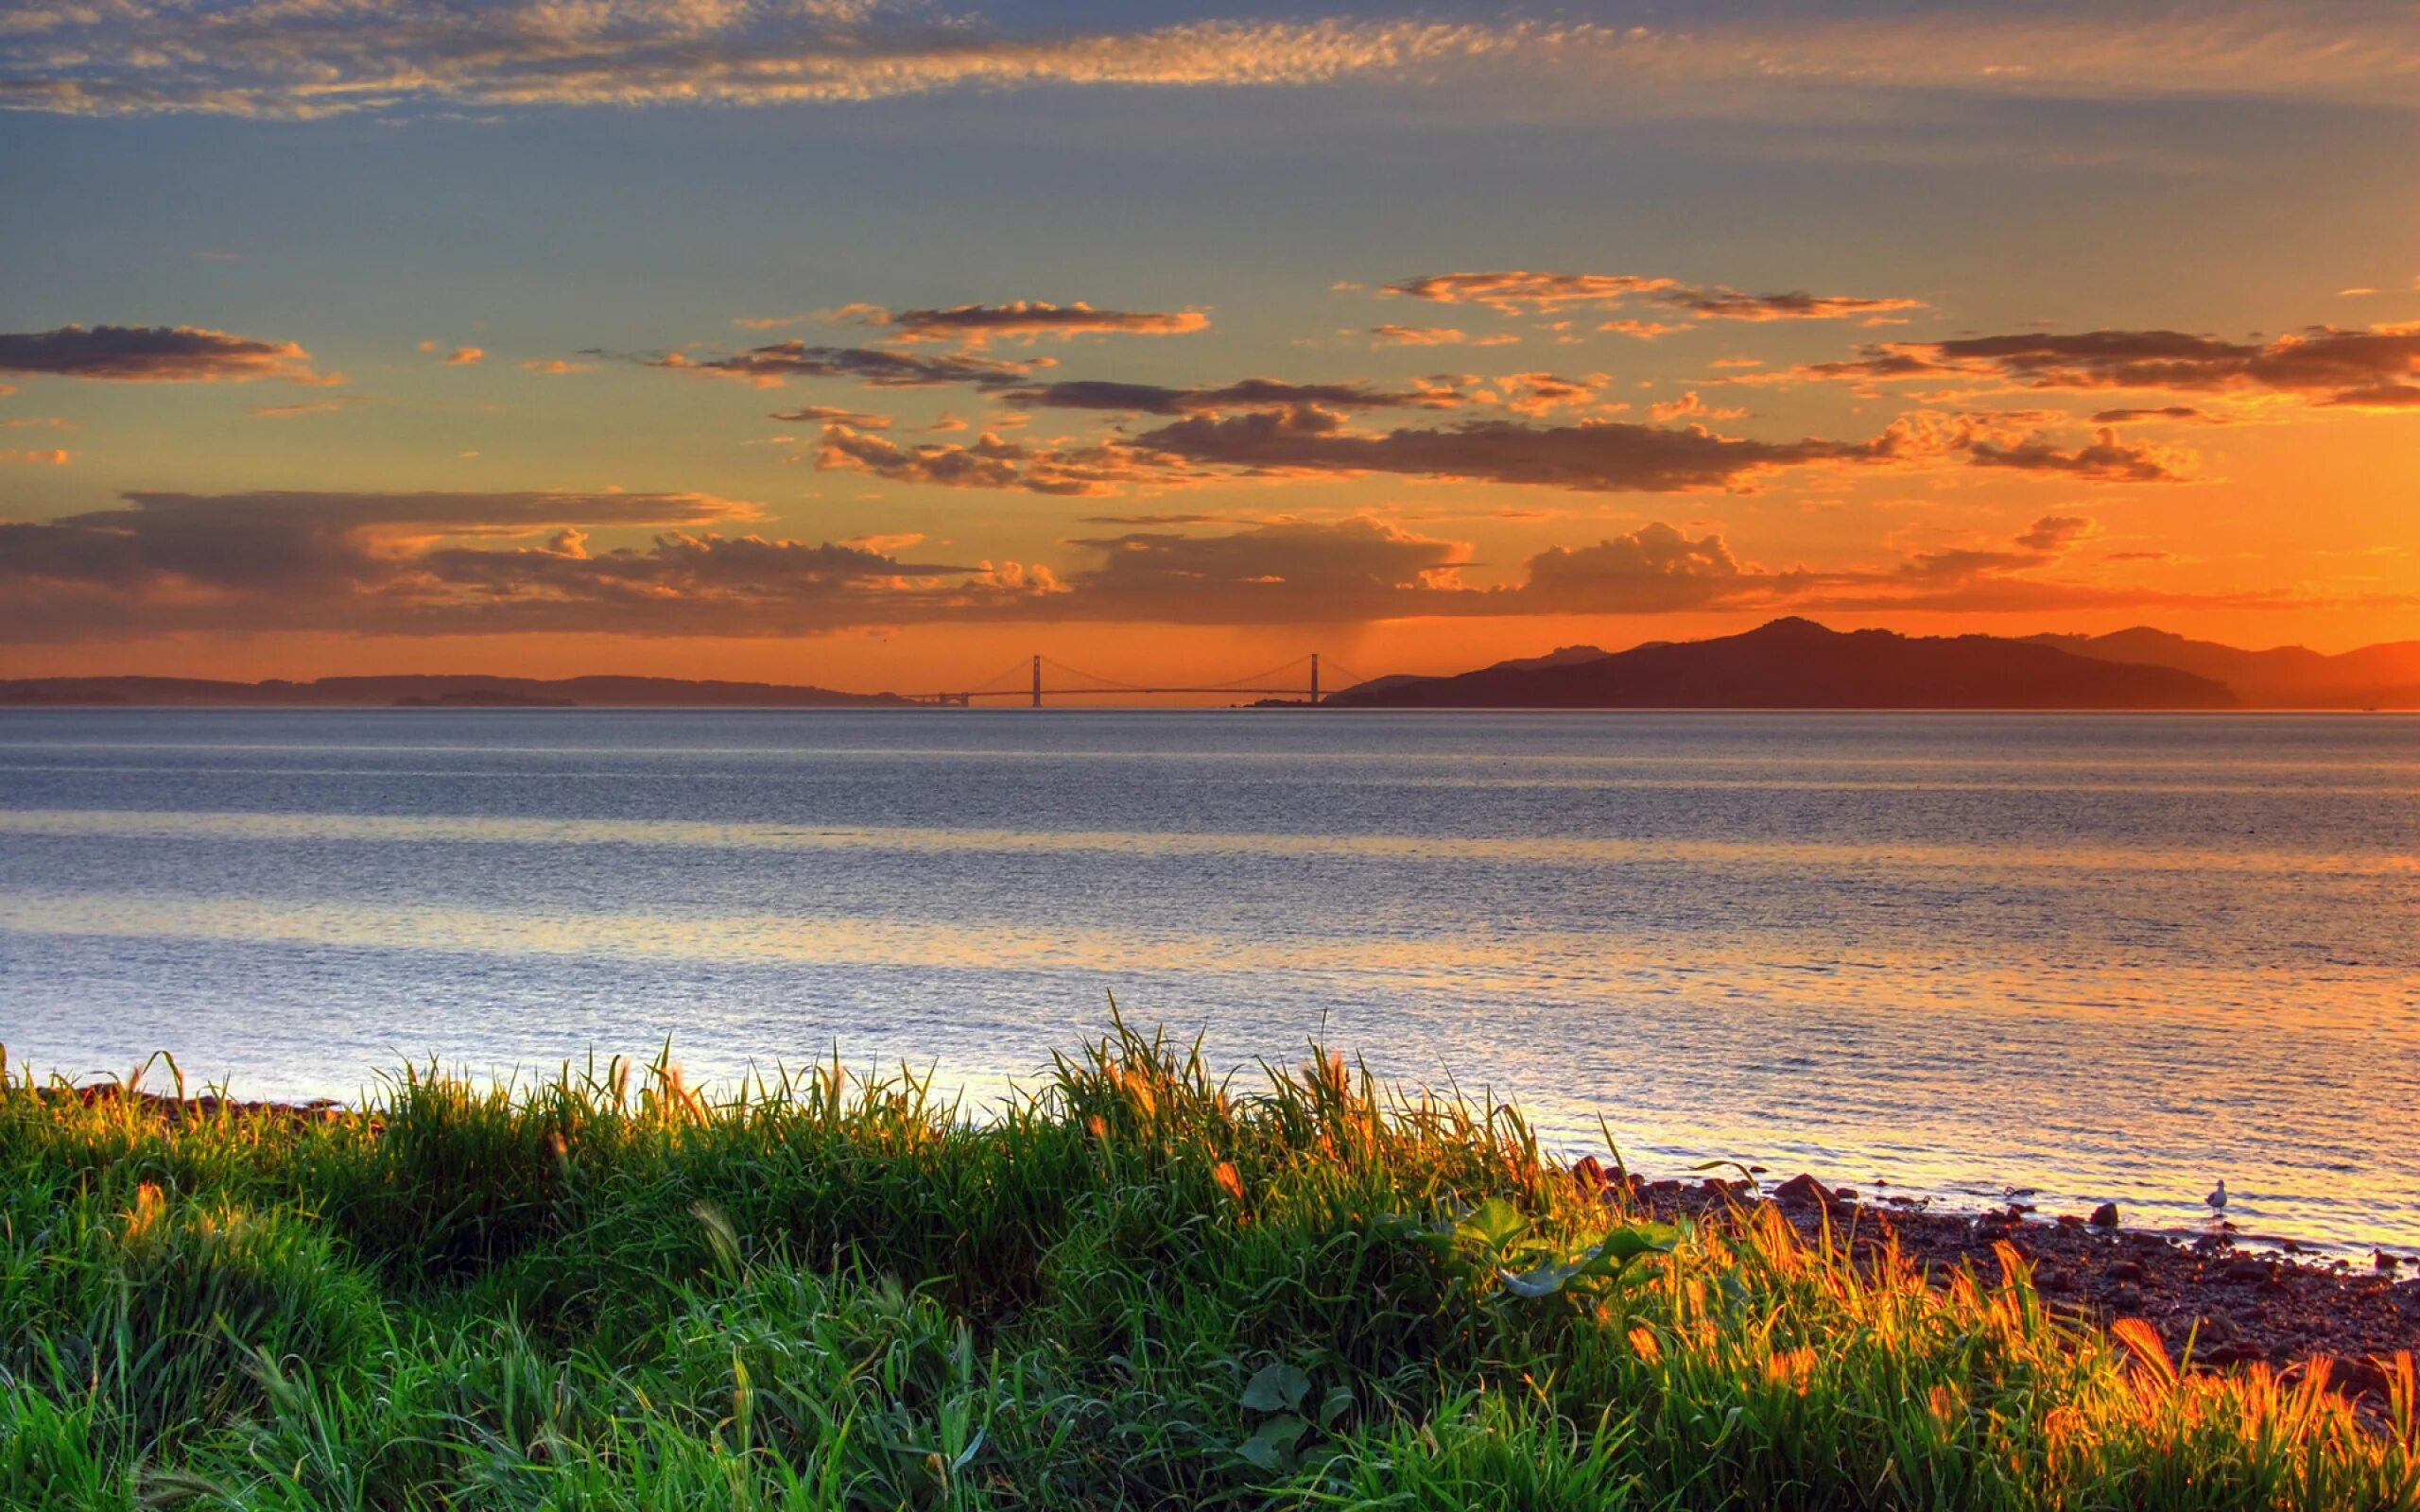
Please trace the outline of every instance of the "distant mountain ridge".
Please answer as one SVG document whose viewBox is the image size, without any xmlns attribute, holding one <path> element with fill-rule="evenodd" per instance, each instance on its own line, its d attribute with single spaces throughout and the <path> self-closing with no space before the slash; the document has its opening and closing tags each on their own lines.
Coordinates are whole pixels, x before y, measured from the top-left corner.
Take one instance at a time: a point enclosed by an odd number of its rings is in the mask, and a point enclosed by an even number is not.
<svg viewBox="0 0 2420 1512">
<path fill-rule="evenodd" d="M 916 707 L 896 694 L 853 694 L 806 685 L 602 675 L 558 679 L 442 674 L 327 678 L 305 682 L 272 679 L 257 682 L 145 677 L 57 678 L 0 680 L 0 706 L 167 706 L 507 708 L 589 706 L 626 707 Z"/>
<path fill-rule="evenodd" d="M 2051 644 L 1987 636 L 1910 637 L 1885 630 L 1838 632 L 1804 618 L 1784 618 L 1741 634 L 1693 642 L 1656 643 L 1597 657 L 1527 659 L 1452 677 L 1381 679 L 1340 692 L 1326 702 L 1344 708 L 1570 708 L 2197 710 L 2236 708 L 2239 701 L 2226 684 L 2188 671 L 2083 655 Z"/>
<path fill-rule="evenodd" d="M 2384 643 L 2331 656 L 2296 645 L 2255 651 L 2187 638 L 2146 626 L 2098 636 L 2046 634 L 2028 638 L 2074 654 L 2119 662 L 2170 667 L 2225 683 L 2246 706 L 2265 708 L 2420 708 L 2420 642 Z"/>
</svg>

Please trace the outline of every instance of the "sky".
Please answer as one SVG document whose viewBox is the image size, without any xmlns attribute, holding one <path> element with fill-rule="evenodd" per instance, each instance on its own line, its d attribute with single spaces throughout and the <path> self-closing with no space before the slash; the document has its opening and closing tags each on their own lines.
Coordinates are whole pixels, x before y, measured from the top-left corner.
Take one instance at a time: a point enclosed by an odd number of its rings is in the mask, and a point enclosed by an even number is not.
<svg viewBox="0 0 2420 1512">
<path fill-rule="evenodd" d="M 26 0 L 0 24 L 0 673 L 286 677 L 413 671 L 738 677 L 908 691 L 966 687 L 1034 652 L 1116 679 L 1211 681 L 1316 651 L 1355 672 L 1446 671 L 1551 647 L 1731 633 L 1784 613 L 1931 634 L 2162 627 L 2240 644 L 2342 648 L 2420 633 L 2420 15 L 2406 3 L 1573 5 L 1549 9 L 887 4 L 885 0 Z"/>
</svg>

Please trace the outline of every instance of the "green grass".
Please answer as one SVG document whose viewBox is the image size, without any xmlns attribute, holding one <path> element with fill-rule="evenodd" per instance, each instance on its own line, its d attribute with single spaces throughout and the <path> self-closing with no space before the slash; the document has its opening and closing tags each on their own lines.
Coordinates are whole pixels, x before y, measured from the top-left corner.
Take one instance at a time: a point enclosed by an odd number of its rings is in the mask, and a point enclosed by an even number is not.
<svg viewBox="0 0 2420 1512">
<path fill-rule="evenodd" d="M 362 1114 L 319 1119 L 218 1114 L 175 1122 L 130 1099 L 77 1100 L 0 1074 L 0 1498 L 9 1508 L 2420 1508 L 2420 1447 L 2409 1359 L 2381 1427 L 2310 1380 L 2179 1372 L 2146 1336 L 2109 1340 L 2048 1316 L 2016 1263 L 1936 1286 L 1903 1267 L 1854 1267 L 1761 1212 L 1669 1229 L 1605 1205 L 1547 1160 L 1513 1108 L 1403 1097 L 1328 1057 L 1231 1090 L 1189 1056 L 1119 1026 L 1012 1108 L 976 1122 L 911 1077 L 862 1080 L 834 1065 L 708 1099 L 668 1068 L 615 1065 L 502 1091 L 424 1072 L 393 1080 Z"/>
</svg>

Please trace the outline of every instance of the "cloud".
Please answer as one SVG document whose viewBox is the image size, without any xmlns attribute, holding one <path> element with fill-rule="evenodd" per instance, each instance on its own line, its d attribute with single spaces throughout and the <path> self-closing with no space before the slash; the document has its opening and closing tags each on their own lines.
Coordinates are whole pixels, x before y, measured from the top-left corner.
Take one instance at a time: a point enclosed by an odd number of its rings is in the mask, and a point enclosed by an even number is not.
<svg viewBox="0 0 2420 1512">
<path fill-rule="evenodd" d="M 1666 278 L 1623 274 L 1577 274 L 1514 270 L 1448 272 L 1407 279 L 1383 286 L 1382 294 L 1444 303 L 1477 303 L 1509 315 L 1540 313 L 1573 304 L 1614 305 L 1641 295 L 1672 288 L 1675 281 Z"/>
<path fill-rule="evenodd" d="M 1628 534 L 1579 548 L 1553 547 L 1529 559 L 1524 593 L 1538 601 L 1534 612 L 1663 612 L 1709 608 L 1744 595 L 1770 595 L 1786 581 L 1742 567 L 1721 536 L 1712 533 L 1694 540 L 1673 526 L 1658 521 Z"/>
<path fill-rule="evenodd" d="M 257 418 L 284 419 L 311 415 L 341 412 L 348 406 L 340 401 L 330 400 L 280 404 L 252 405 L 249 413 Z"/>
<path fill-rule="evenodd" d="M 1447 62 L 1512 55 L 1583 35 L 1583 30 L 1518 23 L 1495 26 L 1408 21 L 1195 22 L 1140 30 L 1081 32 L 1050 26 L 1023 35 L 936 22 L 913 11 L 894 19 L 873 6 L 787 5 L 760 0 L 701 5 L 648 0 L 591 0 L 579 6 L 432 4 L 406 15 L 367 4 L 314 7 L 300 26 L 291 0 L 237 0 L 197 14 L 165 0 L 117 0 L 109 6 L 59 8 L 17 26 L 5 90 L 15 107 L 90 115 L 177 112 L 308 118 L 420 104 L 544 106 L 770 105 L 856 102 L 956 89 L 1075 86 L 1176 88 L 1317 85 L 1353 77 L 1401 77 Z"/>
<path fill-rule="evenodd" d="M 1383 616 L 1410 597 L 1451 585 L 1454 571 L 1469 555 L 1462 543 L 1426 537 L 1374 518 L 1360 516 L 1336 523 L 1287 521 L 1257 524 L 1229 534 L 1200 537 L 1145 530 L 1070 542 L 1099 554 L 1098 563 L 1066 576 L 1067 599 L 1046 606 L 1053 613 L 1225 623 L 1267 621 L 1357 619 Z"/>
<path fill-rule="evenodd" d="M 2060 473 L 2102 482 L 2179 482 L 2191 477 L 2192 454 L 2148 444 L 2126 443 L 2118 440 L 2114 431 L 2103 428 L 2092 442 L 2070 452 L 2039 436 L 2005 445 L 1980 438 L 1967 447 L 1975 465 Z"/>
<path fill-rule="evenodd" d="M 64 449 L 0 449 L 0 463 L 49 465 L 67 465 L 72 459 L 72 453 Z"/>
<path fill-rule="evenodd" d="M 1660 423 L 1685 418 L 1704 420 L 1730 420 L 1743 418 L 1748 411 L 1738 408 L 1724 408 L 1708 405 L 1697 390 L 1691 389 L 1685 392 L 1675 400 L 1653 403 L 1649 407 L 1651 418 Z"/>
<path fill-rule="evenodd" d="M 861 431 L 886 430 L 895 423 L 890 416 L 856 411 L 842 406 L 812 404 L 790 410 L 770 413 L 768 418 L 784 422 L 800 423 L 836 422 Z"/>
<path fill-rule="evenodd" d="M 862 472 L 894 482 L 955 488 L 1013 489 L 1049 495 L 1080 496 L 1112 491 L 1105 477 L 1089 474 L 1060 454 L 1033 451 L 987 431 L 972 445 L 931 443 L 903 446 L 836 422 L 824 428 L 816 465 L 821 469 Z"/>
<path fill-rule="evenodd" d="M 1685 311 L 1695 318 L 1758 321 L 1837 318 L 1925 308 L 1924 301 L 1903 298 L 1863 298 L 1841 296 L 1818 296 L 1800 291 L 1767 294 L 1748 294 L 1723 287 L 1697 288 L 1677 287 L 1658 293 L 1655 301 Z"/>
<path fill-rule="evenodd" d="M 457 346 L 448 351 L 435 340 L 423 340 L 418 345 L 421 352 L 433 354 L 444 351 L 443 360 L 447 365 L 463 366 L 475 365 L 482 361 L 487 354 L 484 349 L 469 345 Z"/>
<path fill-rule="evenodd" d="M 1474 338 L 1459 328 L 1450 327 L 1384 324 L 1369 328 L 1374 347 L 1429 347 L 1468 344 L 1481 347 L 1515 344 L 1521 339 L 1515 335 L 1500 334 Z"/>
<path fill-rule="evenodd" d="M 1687 491 L 1741 487 L 1762 472 L 1810 465 L 1875 463 L 1895 459 L 1902 442 L 1891 434 L 1865 443 L 1814 439 L 1771 442 L 1721 437 L 1701 427 L 1668 429 L 1615 421 L 1543 426 L 1506 421 L 1475 421 L 1445 429 L 1401 428 L 1375 435 L 1350 434 L 1333 412 L 1307 407 L 1220 418 L 1191 417 L 1137 436 L 1129 444 L 1140 453 L 1260 472 L 1375 472 L 1544 486 L 1596 491 Z"/>
<path fill-rule="evenodd" d="M 1664 336 L 1695 329 L 1689 322 L 1669 322 L 1626 318 L 1600 322 L 1595 329 L 1599 333 L 1622 335 L 1635 339 L 1652 341 Z"/>
<path fill-rule="evenodd" d="M 2197 407 L 2183 405 L 2110 409 L 2094 412 L 2089 418 L 2095 424 L 2113 424 L 2159 420 L 2210 423 L 2225 423 L 2221 419 Z"/>
<path fill-rule="evenodd" d="M 1810 365 L 1742 382 L 1824 380 L 1870 384 L 1945 377 L 1991 380 L 2032 389 L 2201 392 L 2264 391 L 2293 396 L 2317 404 L 2402 407 L 2407 402 L 2398 390 L 2420 379 L 2420 330 L 2387 325 L 2360 331 L 2320 326 L 2263 343 L 2164 330 L 2104 329 L 2072 334 L 2027 333 L 1914 343 L 1880 343 L 1863 347 L 1855 360 Z"/>
<path fill-rule="evenodd" d="M 1182 388 L 1151 385 L 1092 380 L 1063 381 L 1007 390 L 1001 397 L 1008 403 L 1035 407 L 1096 410 L 1159 415 L 1314 404 L 1336 409 L 1444 408 L 1462 403 L 1462 396 L 1448 390 L 1394 391 L 1375 389 L 1359 383 L 1305 385 L 1266 378 L 1250 378 L 1221 386 Z"/>
<path fill-rule="evenodd" d="M 1081 517 L 1080 524 L 1100 524 L 1122 526 L 1161 526 L 1238 523 L 1231 517 L 1201 513 L 1167 513 L 1161 514 L 1098 515 Z"/>
<path fill-rule="evenodd" d="M 1530 556 L 1508 582 L 1478 587 L 1465 580 L 1480 567 L 1470 545 L 1380 518 L 1236 520 L 1205 514 L 1102 517 L 1118 531 L 1066 541 L 1082 558 L 1063 578 L 1043 564 L 909 558 L 923 538 L 902 532 L 812 543 L 745 530 L 756 507 L 700 493 L 130 494 L 119 507 L 47 521 L 0 521 L 0 643 L 110 639 L 185 632 L 337 631 L 392 636 L 584 632 L 717 637 L 799 635 L 859 626 L 1036 620 L 1196 624 L 1340 623 L 1380 619 L 1853 608 L 1966 610 L 2201 601 L 2041 576 L 2096 532 L 2087 516 L 2047 513 L 2007 539 L 1913 554 L 1886 568 L 1772 570 L 1742 558 L 1720 531 L 1652 523 L 1585 544 L 1550 546 Z M 643 533 L 635 543 L 600 544 L 603 532 Z"/>
<path fill-rule="evenodd" d="M 311 370 L 309 354 L 297 343 L 262 340 L 198 327 L 69 326 L 48 331 L 0 335 L 0 371 L 98 380 L 171 382 L 276 379 L 305 383 L 330 382 Z"/>
<path fill-rule="evenodd" d="M 699 494 L 497 493 L 258 493 L 225 495 L 131 493 L 121 507 L 43 522 L 0 522 L 0 638 L 20 641 L 111 638 L 187 630 L 333 630 L 385 634 L 462 634 L 587 630 L 639 634 L 784 635 L 1014 598 L 1041 581 L 1019 568 L 1012 587 L 983 566 L 905 560 L 870 544 L 813 543 L 703 529 L 754 517 L 754 507 Z M 591 533 L 608 528 L 652 530 L 647 544 L 595 549 Z"/>
<path fill-rule="evenodd" d="M 943 309 L 908 309 L 894 312 L 878 306 L 852 306 L 847 314 L 858 323 L 890 328 L 905 342 L 959 342 L 977 349 L 995 337 L 1075 336 L 1081 334 L 1181 335 L 1207 330 L 1211 322 L 1201 311 L 1137 312 L 1098 309 L 1080 301 L 1065 305 L 1021 300 L 999 305 L 968 304 Z"/>
<path fill-rule="evenodd" d="M 1448 303 L 1478 303 L 1509 315 L 1549 313 L 1575 304 L 1615 309 L 1637 300 L 1680 311 L 1694 318 L 1759 321 L 1838 318 L 1927 307 L 1913 299 L 1813 295 L 1802 291 L 1752 295 L 1723 286 L 1691 286 L 1663 276 L 1633 274 L 1585 274 L 1497 270 L 1430 274 L 1385 285 L 1384 294 Z M 1599 330 L 1651 339 L 1688 327 L 1631 319 L 1600 323 Z"/>
<path fill-rule="evenodd" d="M 647 366 L 744 379 L 764 387 L 777 387 L 791 378 L 840 378 L 875 387 L 925 387 L 964 386 L 990 388 L 1019 383 L 1048 363 L 1001 361 L 959 353 L 929 357 L 869 348 L 819 346 L 793 339 L 718 358 L 698 360 L 679 352 L 643 361 Z"/>
<path fill-rule="evenodd" d="M 2039 518 L 2014 539 L 2021 549 L 2055 556 L 2065 552 L 2078 541 L 2092 534 L 2098 524 L 2091 517 L 2077 515 L 2046 515 Z"/>
<path fill-rule="evenodd" d="M 1598 393 L 1610 380 L 1606 373 L 1594 373 L 1576 379 L 1543 371 L 1512 373 L 1490 380 L 1469 375 L 1457 380 L 1440 379 L 1432 382 L 1434 391 L 1461 398 L 1466 386 L 1469 403 L 1504 408 L 1526 415 L 1542 415 L 1560 408 L 1596 404 Z"/>
<path fill-rule="evenodd" d="M 558 376 L 590 370 L 590 365 L 559 359 L 536 359 L 525 360 L 518 365 L 522 369 L 542 375 Z"/>
<path fill-rule="evenodd" d="M 1767 113 L 1829 92 L 2137 99 L 2229 95 L 2335 99 L 2409 110 L 2419 50 L 2397 6 L 2344 0 L 2234 0 L 2195 9 L 2188 27 L 2161 7 L 2133 14 L 2069 8 L 1835 8 L 1690 14 L 1676 24 L 1452 23 L 1413 18 L 1194 21 L 1137 29 L 1082 29 L 1040 17 L 1007 26 L 910 6 L 734 0 L 584 0 L 579 4 L 437 1 L 404 9 L 341 0 L 229 0 L 204 7 L 165 0 L 107 0 L 0 12 L 0 96 L 15 108 L 90 115 L 198 112 L 246 116 L 307 117 L 413 108 L 761 106 L 854 102 L 970 89 L 1315 87 L 1353 81 L 1458 89 L 1494 81 L 1502 98 L 1525 103 L 1557 81 L 1607 115 Z"/>
</svg>

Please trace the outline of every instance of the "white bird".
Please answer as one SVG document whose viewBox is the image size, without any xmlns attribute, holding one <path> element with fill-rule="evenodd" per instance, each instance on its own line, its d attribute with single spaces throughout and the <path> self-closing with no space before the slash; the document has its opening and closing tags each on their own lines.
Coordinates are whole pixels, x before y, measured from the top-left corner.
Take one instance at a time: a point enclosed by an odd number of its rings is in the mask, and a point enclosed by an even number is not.
<svg viewBox="0 0 2420 1512">
<path fill-rule="evenodd" d="M 2214 1214 L 2222 1212 L 2229 1201 L 2229 1196 L 2224 1179 L 2221 1178 L 2216 1186 L 2205 1197 L 2205 1202 L 2213 1211 Z"/>
</svg>

